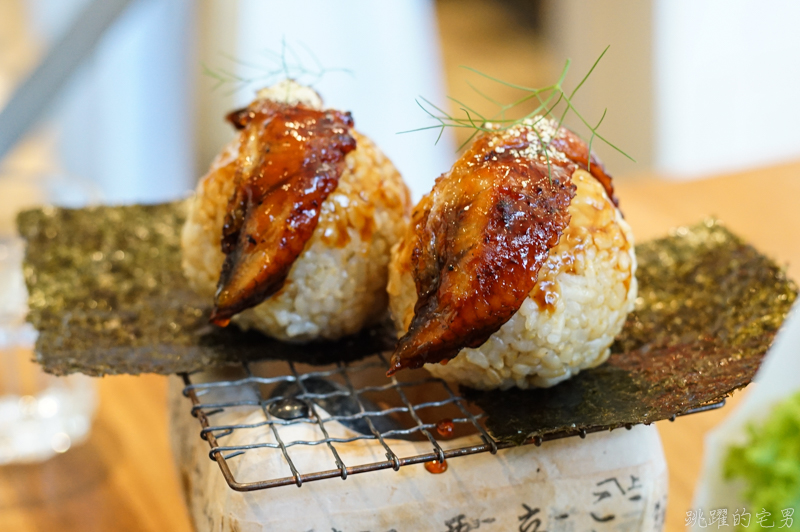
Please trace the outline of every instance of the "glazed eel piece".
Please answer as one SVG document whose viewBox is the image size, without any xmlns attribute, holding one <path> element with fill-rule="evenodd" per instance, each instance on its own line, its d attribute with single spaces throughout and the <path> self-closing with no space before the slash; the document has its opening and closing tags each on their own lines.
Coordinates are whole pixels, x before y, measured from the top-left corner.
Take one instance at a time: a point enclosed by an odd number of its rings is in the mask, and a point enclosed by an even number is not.
<svg viewBox="0 0 800 532">
<path fill-rule="evenodd" d="M 356 148 L 356 142 L 350 131 L 354 124 L 350 114 L 332 110 L 317 110 L 301 104 L 291 105 L 260 98 L 246 108 L 232 113 L 226 118 L 240 131 L 240 143 L 235 168 L 235 190 L 228 204 L 221 240 L 222 251 L 226 255 L 218 285 L 211 320 L 215 324 L 225 326 L 235 314 L 260 303 L 282 287 L 292 265 L 300 254 L 317 225 L 322 204 L 331 192 L 335 190 L 345 167 L 345 155 Z"/>
<path fill-rule="evenodd" d="M 411 260 L 418 298 L 408 332 L 400 338 L 391 359 L 388 375 L 404 368 L 417 368 L 426 363 L 443 362 L 455 357 L 461 349 L 481 345 L 515 314 L 536 283 L 539 269 L 569 223 L 568 207 L 576 192 L 570 178 L 577 168 L 588 170 L 604 187 L 610 199 L 616 204 L 610 177 L 582 139 L 553 121 L 543 119 L 507 130 L 482 134 L 448 172 L 438 178 L 430 194 L 424 197 L 411 215 L 415 239 Z"/>
</svg>

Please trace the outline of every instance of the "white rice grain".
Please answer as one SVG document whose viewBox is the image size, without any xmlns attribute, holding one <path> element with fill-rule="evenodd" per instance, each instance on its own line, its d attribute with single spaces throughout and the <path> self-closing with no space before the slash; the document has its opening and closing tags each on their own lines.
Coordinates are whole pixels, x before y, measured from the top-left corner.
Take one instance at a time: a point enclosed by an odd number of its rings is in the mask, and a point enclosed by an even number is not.
<svg viewBox="0 0 800 532">
<path fill-rule="evenodd" d="M 336 188 L 323 203 L 318 224 L 303 251 L 295 261 L 282 288 L 262 303 L 235 316 L 233 321 L 244 328 L 255 328 L 275 338 L 290 341 L 307 341 L 319 338 L 334 339 L 356 332 L 384 315 L 387 304 L 386 286 L 391 246 L 399 239 L 408 222 L 409 198 L 407 189 L 395 167 L 368 138 L 353 132 L 358 147 L 345 157 L 346 167 Z M 236 157 L 240 141 L 238 136 L 213 163 L 210 171 L 199 183 L 182 234 L 183 270 L 192 287 L 212 300 L 224 260 L 220 242 L 227 205 L 234 188 L 234 174 L 222 169 Z M 292 94 L 291 99 L 313 103 L 312 95 L 292 87 L 281 86 L 261 95 Z"/>
<path fill-rule="evenodd" d="M 570 224 L 540 270 L 536 285 L 515 315 L 478 348 L 464 349 L 445 365 L 428 363 L 425 367 L 436 376 L 479 389 L 547 387 L 567 379 L 580 371 L 603 363 L 609 356 L 611 345 L 633 307 L 637 292 L 635 255 L 631 230 L 596 179 L 583 170 L 577 170 L 571 179 L 578 189 L 569 209 L 571 216 Z M 411 245 L 397 245 L 393 250 L 389 284 L 390 308 L 399 332 L 404 333 L 410 324 L 417 296 L 410 265 Z M 536 297 L 546 281 L 554 282 L 554 286 Z M 404 238 L 414 238 L 409 229 Z M 537 300 L 546 302 L 543 309 Z"/>
</svg>

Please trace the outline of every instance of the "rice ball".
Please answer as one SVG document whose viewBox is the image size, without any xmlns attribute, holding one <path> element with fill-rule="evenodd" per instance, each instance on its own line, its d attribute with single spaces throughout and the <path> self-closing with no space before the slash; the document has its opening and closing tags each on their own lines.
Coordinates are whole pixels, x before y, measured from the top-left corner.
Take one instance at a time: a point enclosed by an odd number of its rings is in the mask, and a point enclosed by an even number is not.
<svg viewBox="0 0 800 532">
<path fill-rule="evenodd" d="M 336 188 L 322 203 L 318 223 L 302 252 L 293 263 L 282 288 L 259 304 L 234 316 L 233 321 L 243 328 L 254 328 L 280 340 L 302 342 L 318 339 L 336 339 L 356 332 L 385 315 L 387 304 L 386 288 L 391 247 L 400 237 L 408 222 L 410 203 L 409 193 L 396 168 L 369 138 L 351 130 L 358 147 L 345 156 L 345 166 Z M 229 169 L 238 156 L 243 140 L 244 130 L 220 153 L 198 185 L 181 236 L 183 271 L 193 289 L 213 300 L 225 257 L 221 247 L 222 230 L 229 201 L 234 192 L 236 173 Z M 316 108 L 323 106 L 319 96 L 312 90 L 289 81 L 259 92 L 258 97 Z"/>
<path fill-rule="evenodd" d="M 426 364 L 425 368 L 435 376 L 478 389 L 548 387 L 570 378 L 581 370 L 599 365 L 608 358 L 612 342 L 623 326 L 627 315 L 633 308 L 637 293 L 636 270 L 633 235 L 630 228 L 597 179 L 580 168 L 571 175 L 577 191 L 569 206 L 570 222 L 539 271 L 536 283 L 518 311 L 480 347 L 462 349 L 456 357 L 443 364 Z M 392 251 L 388 287 L 391 315 L 401 335 L 407 331 L 413 317 L 417 296 L 411 265 L 414 237 L 411 227 Z"/>
</svg>

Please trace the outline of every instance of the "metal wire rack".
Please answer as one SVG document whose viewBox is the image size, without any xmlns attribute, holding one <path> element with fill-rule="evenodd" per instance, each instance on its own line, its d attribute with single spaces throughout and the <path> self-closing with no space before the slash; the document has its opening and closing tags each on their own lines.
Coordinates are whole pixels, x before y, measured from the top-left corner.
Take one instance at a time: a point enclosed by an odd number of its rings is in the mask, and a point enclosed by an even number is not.
<svg viewBox="0 0 800 532">
<path fill-rule="evenodd" d="M 193 403 L 191 412 L 201 423 L 201 436 L 210 446 L 209 458 L 217 463 L 229 487 L 237 491 L 252 491 L 333 478 L 347 479 L 351 475 L 429 462 L 441 464 L 450 459 L 485 452 L 494 453 L 515 444 L 493 440 L 482 423 L 484 415 L 454 391 L 449 384 L 424 372 L 410 372 L 404 380 L 384 377 L 389 364 L 382 353 L 356 362 L 341 362 L 328 366 L 308 366 L 291 361 L 243 362 L 240 367 L 223 375 L 206 376 L 182 374 L 185 395 Z M 282 476 L 281 468 L 275 467 L 275 478 L 241 481 L 234 473 L 236 458 L 246 453 L 279 453 L 290 474 Z M 384 454 L 385 460 L 371 460 L 361 463 L 345 463 L 339 451 L 357 443 L 375 446 Z M 326 462 L 336 467 L 307 472 L 297 465 L 297 450 L 313 448 L 317 459 L 326 454 Z M 432 451 L 401 456 L 392 446 L 398 447 L 398 441 L 429 443 Z M 586 437 L 586 430 L 568 430 L 529 439 L 525 444 L 541 445 L 543 441 L 573 436 Z M 725 400 L 688 411 L 684 415 L 720 408 Z M 608 431 L 610 427 L 598 427 L 590 432 Z"/>
</svg>

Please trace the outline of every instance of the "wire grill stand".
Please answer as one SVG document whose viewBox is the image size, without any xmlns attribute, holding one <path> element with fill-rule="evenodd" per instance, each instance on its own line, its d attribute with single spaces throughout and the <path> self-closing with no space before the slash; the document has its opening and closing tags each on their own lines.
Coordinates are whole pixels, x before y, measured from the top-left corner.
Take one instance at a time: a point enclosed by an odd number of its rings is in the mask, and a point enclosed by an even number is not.
<svg viewBox="0 0 800 532">
<path fill-rule="evenodd" d="M 250 363 L 242 362 L 243 375 L 241 379 L 193 383 L 191 375 L 181 374 L 185 387 L 182 393 L 192 401 L 192 413 L 201 423 L 201 437 L 210 444 L 209 458 L 217 462 L 226 481 L 233 490 L 246 492 L 294 484 L 300 487 L 306 482 L 338 477 L 344 480 L 351 475 L 386 469 L 398 470 L 404 466 L 435 461 L 441 462 L 457 457 L 487 452 L 495 454 L 498 450 L 513 447 L 514 443 L 494 441 L 480 422 L 483 414 L 472 414 L 461 397 L 444 381 L 431 377 L 402 383 L 393 376 L 389 383 L 356 387 L 352 378 L 361 372 L 378 368 L 384 371 L 390 366 L 382 353 L 354 363 L 337 363 L 334 368 L 300 372 L 294 362 L 284 362 L 288 369 L 281 375 L 262 377 L 255 374 Z M 280 451 L 292 476 L 245 482 L 238 481 L 227 462 L 249 451 Z M 448 448 L 444 438 L 440 441 L 434 435 L 436 424 L 424 422 L 418 413 L 422 410 L 433 410 L 454 405 L 463 416 L 451 419 L 452 423 L 471 429 L 470 433 L 479 435 L 483 444 Z M 308 415 L 290 420 L 278 418 L 270 413 L 270 405 L 286 398 L 279 396 L 265 398 L 259 388 L 282 383 L 297 385 L 301 392 L 293 397 L 308 404 Z M 290 449 L 295 446 L 319 446 L 328 449 L 335 469 L 301 473 L 292 459 Z M 382 447 L 387 460 L 347 466 L 334 445 L 345 445 L 359 440 L 369 440 Z M 432 447 L 431 452 L 401 457 L 394 451 L 387 440 L 393 437 L 409 436 L 415 433 L 423 434 Z M 227 409 L 248 407 L 263 414 L 263 421 L 247 424 L 215 424 L 211 419 Z M 237 445 L 224 445 L 219 442 L 237 430 L 257 429 L 267 426 L 275 441 Z M 349 397 L 358 408 L 355 414 L 320 416 L 317 409 L 318 401 Z M 320 439 L 283 441 L 279 428 L 298 424 L 311 424 L 317 426 L 324 437 Z M 331 436 L 326 425 L 335 422 L 365 422 L 370 433 L 344 438 Z M 203 403 L 201 398 L 210 392 L 246 388 L 255 393 L 255 399 Z M 403 389 L 422 385 L 432 387 L 438 385 L 445 399 L 413 403 Z M 370 411 L 363 398 L 364 393 L 382 394 L 396 392 L 402 405 Z M 413 427 L 380 431 L 372 419 L 406 413 L 414 422 Z M 597 427 L 590 430 L 568 430 L 534 437 L 524 443 L 538 445 L 545 441 L 574 436 L 585 437 L 588 432 L 606 431 L 613 427 Z M 313 393 L 305 386 L 309 379 L 324 379 L 338 376 L 343 382 L 342 389 L 324 393 Z M 725 400 L 689 410 L 681 416 L 723 407 Z"/>
</svg>

